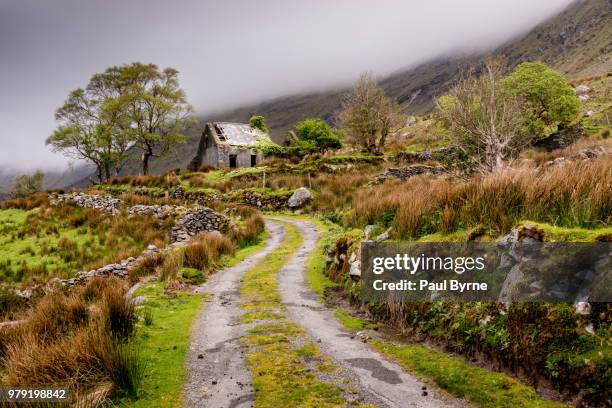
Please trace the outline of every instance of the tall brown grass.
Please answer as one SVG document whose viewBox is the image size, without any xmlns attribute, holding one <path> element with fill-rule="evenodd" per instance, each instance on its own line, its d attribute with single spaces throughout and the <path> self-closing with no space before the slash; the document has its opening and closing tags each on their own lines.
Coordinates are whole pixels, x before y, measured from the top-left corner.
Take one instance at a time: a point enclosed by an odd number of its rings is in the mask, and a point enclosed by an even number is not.
<svg viewBox="0 0 612 408">
<path fill-rule="evenodd" d="M 390 182 L 360 191 L 357 195 L 352 216 L 349 221 L 354 225 L 364 225 L 370 223 L 385 223 L 394 227 L 400 237 L 415 237 L 440 231 L 449 232 L 459 229 L 482 225 L 500 233 L 505 232 L 522 219 L 546 222 L 561 226 L 595 227 L 609 224 L 612 220 L 612 156 L 603 156 L 589 161 L 575 161 L 562 166 L 508 170 L 467 181 L 456 181 L 416 177 L 404 182 Z"/>
<path fill-rule="evenodd" d="M 69 296 L 57 291 L 49 293 L 29 312 L 24 323 L 12 327 L 0 329 L 0 367 L 4 368 L 8 384 L 14 386 L 58 385 L 67 386 L 77 395 L 105 389 L 105 394 L 135 394 L 142 375 L 142 367 L 133 343 L 129 341 L 134 329 L 136 314 L 132 301 L 126 297 L 126 288 L 113 278 L 106 285 L 98 280 Z"/>
<path fill-rule="evenodd" d="M 216 232 L 207 232 L 194 237 L 186 247 L 184 251 L 184 266 L 197 269 L 207 273 L 209 273 L 223 255 L 230 255 L 235 249 L 234 244 L 223 234 Z"/>
</svg>

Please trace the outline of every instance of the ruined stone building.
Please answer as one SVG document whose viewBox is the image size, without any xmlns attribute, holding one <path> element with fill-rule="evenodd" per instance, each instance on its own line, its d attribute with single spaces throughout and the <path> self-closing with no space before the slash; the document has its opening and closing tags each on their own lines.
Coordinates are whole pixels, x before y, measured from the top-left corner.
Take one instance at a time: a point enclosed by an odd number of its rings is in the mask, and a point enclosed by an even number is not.
<svg viewBox="0 0 612 408">
<path fill-rule="evenodd" d="M 192 171 L 196 171 L 203 166 L 208 165 L 218 168 L 254 167 L 262 160 L 263 155 L 257 147 L 262 143 L 272 143 L 270 136 L 257 129 L 251 128 L 248 124 L 217 122 L 207 123 L 201 137 L 196 155 L 189 164 L 188 170 Z"/>
</svg>

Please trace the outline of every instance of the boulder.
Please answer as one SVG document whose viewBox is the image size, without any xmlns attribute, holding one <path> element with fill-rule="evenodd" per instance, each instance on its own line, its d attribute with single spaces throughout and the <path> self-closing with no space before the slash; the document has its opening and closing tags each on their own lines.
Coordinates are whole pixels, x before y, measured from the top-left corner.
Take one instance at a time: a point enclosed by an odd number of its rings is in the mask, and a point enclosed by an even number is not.
<svg viewBox="0 0 612 408">
<path fill-rule="evenodd" d="M 295 191 L 289 199 L 287 203 L 288 207 L 294 209 L 301 207 L 312 200 L 312 193 L 308 189 L 304 187 L 300 187 Z"/>
</svg>

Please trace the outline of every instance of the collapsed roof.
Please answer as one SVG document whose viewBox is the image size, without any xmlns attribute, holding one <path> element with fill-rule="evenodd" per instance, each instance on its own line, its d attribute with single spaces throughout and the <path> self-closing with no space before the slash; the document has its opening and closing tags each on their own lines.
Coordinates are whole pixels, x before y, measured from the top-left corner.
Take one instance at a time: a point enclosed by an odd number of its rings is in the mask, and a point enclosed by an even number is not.
<svg viewBox="0 0 612 408">
<path fill-rule="evenodd" d="M 271 141 L 269 135 L 258 129 L 251 127 L 247 124 L 222 122 L 208 123 L 214 132 L 219 143 L 223 143 L 229 145 L 236 146 L 253 147 L 257 146 L 262 139 Z"/>
</svg>

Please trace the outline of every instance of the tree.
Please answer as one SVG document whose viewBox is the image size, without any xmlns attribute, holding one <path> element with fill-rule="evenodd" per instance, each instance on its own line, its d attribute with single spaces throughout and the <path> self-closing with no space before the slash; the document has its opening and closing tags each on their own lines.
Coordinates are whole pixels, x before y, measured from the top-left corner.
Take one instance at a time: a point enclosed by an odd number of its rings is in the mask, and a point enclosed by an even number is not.
<svg viewBox="0 0 612 408">
<path fill-rule="evenodd" d="M 127 135 L 127 139 L 133 142 L 133 146 L 141 152 L 142 174 L 148 174 L 151 158 L 161 156 L 169 152 L 172 147 L 185 141 L 185 136 L 181 133 L 192 121 L 190 115 L 193 109 L 186 99 L 185 92 L 179 87 L 178 78 L 178 71 L 172 68 L 166 68 L 161 72 L 155 64 L 132 63 L 114 69 L 118 70 L 118 79 L 120 94 L 112 103 L 120 113 L 122 129 Z"/>
<path fill-rule="evenodd" d="M 46 144 L 51 146 L 53 152 L 61 152 L 67 156 L 77 159 L 84 159 L 96 165 L 97 177 L 100 182 L 109 177 L 114 154 L 109 125 L 104 123 L 101 119 L 101 103 L 86 90 L 78 89 L 71 92 L 64 105 L 57 110 L 55 115 L 56 119 L 60 124 L 53 134 L 46 139 Z"/>
<path fill-rule="evenodd" d="M 342 145 L 339 130 L 331 127 L 328 123 L 320 119 L 312 118 L 314 119 L 307 119 L 295 125 L 296 139 L 293 144 L 305 153 L 309 152 L 322 151 L 330 149 L 339 149 Z"/>
<path fill-rule="evenodd" d="M 526 62 L 521 64 L 509 75 L 502 82 L 502 87 L 507 91 L 518 97 L 525 98 L 525 116 L 527 129 L 536 137 L 544 137 L 555 131 L 568 125 L 577 118 L 580 107 L 580 101 L 572 87 L 568 85 L 564 77 L 559 73 L 548 67 L 543 62 Z"/>
<path fill-rule="evenodd" d="M 352 91 L 344 98 L 340 115 L 340 120 L 344 132 L 353 143 L 361 147 L 370 153 L 380 153 L 384 151 L 384 146 L 388 136 L 402 127 L 405 122 L 404 118 L 400 111 L 399 104 L 386 96 L 384 91 L 376 82 L 370 73 L 361 75 L 355 83 Z"/>
<path fill-rule="evenodd" d="M 471 76 L 464 79 L 446 95 L 437 100 L 437 116 L 442 124 L 462 148 L 477 158 L 483 171 L 492 172 L 503 167 L 503 161 L 512 156 L 530 144 L 532 138 L 524 132 L 523 99 L 509 92 L 504 91 L 501 85 L 502 71 L 504 66 L 501 60 L 487 59 L 481 76 Z"/>
<path fill-rule="evenodd" d="M 258 129 L 264 133 L 269 134 L 269 130 L 266 123 L 264 116 L 258 115 L 253 115 L 250 119 L 249 124 L 251 128 L 253 128 Z"/>
<path fill-rule="evenodd" d="M 31 175 L 24 174 L 16 177 L 14 187 L 12 191 L 12 196 L 18 198 L 24 197 L 42 190 L 43 186 L 44 173 L 39 170 Z"/>
<path fill-rule="evenodd" d="M 103 73 L 93 75 L 85 89 L 80 88 L 71 92 L 62 106 L 56 110 L 55 116 L 59 125 L 52 135 L 47 138 L 46 143 L 56 152 L 61 152 L 67 156 L 77 159 L 84 159 L 94 164 L 97 170 L 97 176 L 99 181 L 110 178 L 112 168 L 116 176 L 125 163 L 128 150 L 131 144 L 127 133 L 122 130 L 122 122 L 124 118 L 115 101 L 121 94 L 117 68 L 110 68 Z"/>
</svg>

